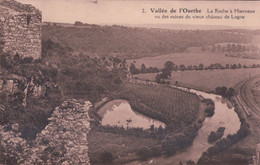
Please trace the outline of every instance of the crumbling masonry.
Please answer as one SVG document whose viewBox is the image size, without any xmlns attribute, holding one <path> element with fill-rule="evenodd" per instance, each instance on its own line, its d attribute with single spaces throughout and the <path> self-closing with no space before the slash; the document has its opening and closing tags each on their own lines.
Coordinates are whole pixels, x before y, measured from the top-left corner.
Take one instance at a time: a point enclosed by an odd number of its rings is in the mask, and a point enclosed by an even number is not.
<svg viewBox="0 0 260 165">
<path fill-rule="evenodd" d="M 22 57 L 31 57 L 34 59 L 39 59 L 41 56 L 41 27 L 42 15 L 40 11 L 31 5 L 22 4 L 13 0 L 0 0 L 0 53 L 7 53 L 13 57 L 17 54 Z"/>
</svg>

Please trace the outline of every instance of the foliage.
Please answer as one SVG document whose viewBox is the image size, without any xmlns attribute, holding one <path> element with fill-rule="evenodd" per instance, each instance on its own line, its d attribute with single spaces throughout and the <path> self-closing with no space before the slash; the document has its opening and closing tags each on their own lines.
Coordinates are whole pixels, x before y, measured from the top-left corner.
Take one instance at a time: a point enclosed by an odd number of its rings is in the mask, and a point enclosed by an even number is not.
<svg viewBox="0 0 260 165">
<path fill-rule="evenodd" d="M 146 147 L 142 147 L 138 149 L 136 154 L 142 159 L 140 160 L 146 160 L 152 156 L 152 152 L 151 149 L 150 149 Z"/>
<path fill-rule="evenodd" d="M 79 21 L 75 21 L 74 26 L 83 26 L 84 24 L 83 23 Z"/>
<path fill-rule="evenodd" d="M 84 98 L 94 102 L 100 99 L 104 95 L 110 93 L 111 91 L 115 91 L 119 89 L 123 79 L 125 78 L 126 70 L 126 65 L 125 61 L 120 59 L 111 57 L 109 58 L 91 58 L 86 55 L 80 54 L 77 56 L 73 56 L 71 53 L 71 49 L 66 47 L 61 46 L 59 43 L 55 43 L 50 40 L 46 40 L 48 41 L 43 41 L 43 55 L 44 59 L 53 65 L 58 66 L 59 70 L 58 77 L 58 83 L 60 86 L 63 93 L 66 97 L 77 98 Z"/>
<path fill-rule="evenodd" d="M 217 87 L 215 88 L 216 94 L 222 95 L 221 96 L 229 99 L 230 100 L 232 96 L 236 95 L 235 94 L 235 90 L 232 88 L 226 89 L 228 88 L 223 86 L 221 87 Z"/>
<path fill-rule="evenodd" d="M 152 156 L 153 157 L 158 157 L 162 155 L 162 150 L 161 146 L 155 146 L 151 148 Z"/>
<path fill-rule="evenodd" d="M 172 71 L 174 68 L 175 64 L 171 61 L 166 61 L 165 65 L 164 63 L 164 68 L 167 70 Z"/>
<path fill-rule="evenodd" d="M 177 151 L 181 151 L 185 149 L 192 144 L 193 141 L 197 134 L 198 128 L 194 126 L 187 126 L 189 127 L 185 127 L 181 132 L 177 133 L 168 133 L 162 141 L 162 148 L 164 152 L 168 155 L 172 155 L 176 153 Z"/>
<path fill-rule="evenodd" d="M 130 68 L 130 73 L 133 74 L 137 74 L 141 72 L 135 67 L 135 65 L 133 63 L 131 63 Z"/>
<path fill-rule="evenodd" d="M 113 162 L 114 158 L 112 153 L 108 151 L 105 151 L 100 154 L 100 158 L 102 162 L 103 163 L 107 164 L 111 164 Z"/>
<path fill-rule="evenodd" d="M 212 117 L 213 116 L 215 112 L 214 111 L 215 107 L 210 105 L 211 106 L 206 107 L 205 112 L 207 117 Z"/>
<path fill-rule="evenodd" d="M 143 64 L 141 65 L 141 69 L 136 68 L 134 64 L 132 63 L 131 62 L 129 69 L 131 74 L 138 74 L 143 73 L 141 74 L 148 73 L 157 73 L 161 70 L 157 69 L 159 68 L 153 67 L 146 68 L 145 64 Z"/>
<path fill-rule="evenodd" d="M 239 106 L 235 104 L 235 111 L 237 112 L 241 122 L 241 126 L 237 133 L 232 135 L 228 135 L 227 137 L 216 142 L 216 144 L 208 149 L 206 152 L 204 152 L 200 159 L 199 158 L 198 164 L 204 165 L 209 164 L 213 164 L 211 163 L 215 161 L 211 159 L 212 157 L 217 155 L 227 150 L 228 148 L 237 143 L 241 140 L 248 136 L 250 133 L 249 125 L 247 124 L 243 118 L 243 117 L 239 112 L 238 107 Z M 237 159 L 232 159 L 231 161 L 229 157 L 226 161 L 237 162 Z M 246 161 L 243 159 L 239 159 L 242 160 L 240 163 Z M 224 130 L 221 128 L 222 130 L 218 130 L 220 131 Z M 217 163 L 220 164 L 220 162 Z"/>
<path fill-rule="evenodd" d="M 134 59 L 149 56 L 154 56 L 160 54 L 165 54 L 177 52 L 184 52 L 187 48 L 205 45 L 212 45 L 217 43 L 234 42 L 240 43 L 247 42 L 253 37 L 247 34 L 243 35 L 239 33 L 232 33 L 224 31 L 206 30 L 195 30 L 183 31 L 167 30 L 138 28 L 134 28 L 119 26 L 105 26 L 89 25 L 85 28 L 71 27 L 54 26 L 50 25 L 44 25 L 42 28 L 42 35 L 44 40 L 52 39 L 60 43 L 66 47 L 71 47 L 74 51 L 83 52 L 95 53 L 101 56 L 105 57 L 109 55 L 110 57 L 115 55 L 122 58 Z"/>
<path fill-rule="evenodd" d="M 211 143 L 212 143 L 220 139 L 221 139 L 224 134 L 225 127 L 219 127 L 217 131 L 215 132 L 212 131 L 209 136 L 208 138 L 208 142 Z"/>
<path fill-rule="evenodd" d="M 142 73 L 146 73 L 146 67 L 143 63 L 141 66 L 140 72 Z"/>
<path fill-rule="evenodd" d="M 47 119 L 50 115 L 53 109 L 60 103 L 61 99 L 61 94 L 59 89 L 55 85 L 57 78 L 57 69 L 51 66 L 45 65 L 42 60 L 34 61 L 31 57 L 26 58 L 22 58 L 17 54 L 13 59 L 7 54 L 5 54 L 2 59 L 5 63 L 4 71 L 4 75 L 2 77 L 4 81 L 9 80 L 18 83 L 14 86 L 18 87 L 11 93 L 6 92 L 2 93 L 0 92 L 1 98 L 1 102 L 5 109 L 5 110 L 1 112 L 0 124 L 8 125 L 14 123 L 18 123 L 20 126 L 21 137 L 25 139 L 31 140 L 35 138 L 37 133 L 41 131 L 48 123 Z M 46 87 L 46 94 L 38 98 L 34 98 L 33 93 L 33 86 L 42 86 Z M 27 95 L 23 94 L 27 86 L 28 88 Z M 23 104 L 26 96 L 26 108 Z M 33 85 L 28 83 L 33 81 Z"/>
</svg>

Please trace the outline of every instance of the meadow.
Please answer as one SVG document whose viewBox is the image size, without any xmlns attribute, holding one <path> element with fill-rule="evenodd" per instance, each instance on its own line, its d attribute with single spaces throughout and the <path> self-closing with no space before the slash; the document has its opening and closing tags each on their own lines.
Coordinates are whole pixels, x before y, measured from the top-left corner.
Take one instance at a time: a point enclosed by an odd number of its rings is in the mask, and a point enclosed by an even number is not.
<svg viewBox="0 0 260 165">
<path fill-rule="evenodd" d="M 219 86 L 234 87 L 238 82 L 255 75 L 260 73 L 260 69 L 258 68 L 250 68 L 246 69 L 235 69 L 223 70 L 201 71 L 184 71 L 172 72 L 170 80 L 171 83 L 175 83 L 177 80 L 179 85 L 206 91 L 210 92 L 215 90 L 216 87 Z M 144 74 L 134 75 L 139 79 L 146 80 L 155 81 L 156 73 L 150 73 L 148 74 Z"/>
<path fill-rule="evenodd" d="M 152 67 L 163 68 L 166 61 L 172 61 L 174 64 L 179 65 L 183 64 L 187 67 L 189 65 L 197 65 L 202 64 L 205 66 L 207 66 L 214 63 L 219 63 L 224 66 L 226 65 L 224 64 L 238 64 L 245 65 L 260 64 L 260 60 L 249 59 L 239 58 L 230 57 L 226 57 L 224 53 L 208 53 L 197 51 L 199 50 L 195 51 L 192 50 L 191 52 L 181 53 L 174 53 L 163 55 L 152 57 L 146 57 L 138 59 L 132 60 L 127 60 L 129 67 L 131 63 L 134 63 L 137 68 L 140 68 L 143 63 L 147 67 Z"/>
</svg>

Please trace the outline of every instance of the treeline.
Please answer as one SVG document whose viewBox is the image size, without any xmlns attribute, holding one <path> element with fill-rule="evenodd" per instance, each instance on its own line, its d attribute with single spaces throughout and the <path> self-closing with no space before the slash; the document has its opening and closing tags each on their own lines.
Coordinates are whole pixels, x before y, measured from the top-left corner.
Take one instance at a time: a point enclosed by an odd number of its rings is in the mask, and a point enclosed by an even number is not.
<svg viewBox="0 0 260 165">
<path fill-rule="evenodd" d="M 151 125 L 149 129 L 138 128 L 132 127 L 125 128 L 122 126 L 120 127 L 116 126 L 112 126 L 106 125 L 108 126 L 103 126 L 99 124 L 99 125 L 93 127 L 92 129 L 95 131 L 109 133 L 118 134 L 126 136 L 130 136 L 141 137 L 148 138 L 161 139 L 165 136 L 166 132 L 166 130 L 160 126 L 157 128 L 154 127 L 154 125 Z"/>
<path fill-rule="evenodd" d="M 259 52 L 259 47 L 257 45 L 249 44 L 251 45 L 241 44 L 237 43 L 239 44 L 232 43 L 234 44 L 227 43 L 229 44 L 219 44 L 211 46 L 203 47 L 201 47 L 202 52 L 203 51 L 212 52 L 225 52 L 229 53 L 234 52 L 232 53 L 237 52 L 251 52 L 251 53 L 255 52 Z"/>
<path fill-rule="evenodd" d="M 209 99 L 203 99 L 201 102 L 206 104 L 206 107 L 204 111 L 206 116 L 208 117 L 212 117 L 214 115 L 215 111 L 215 102 L 214 104 L 213 100 Z"/>
<path fill-rule="evenodd" d="M 164 138 L 161 143 L 162 148 L 165 153 L 170 156 L 180 151 L 182 151 L 188 147 L 192 144 L 194 139 L 197 135 L 197 133 L 200 127 L 196 125 L 192 125 L 185 128 L 181 131 L 178 133 L 169 132 Z"/>
<path fill-rule="evenodd" d="M 157 73 L 161 71 L 156 67 L 150 67 L 148 68 L 144 65 L 146 64 L 142 64 L 140 69 L 136 68 L 136 67 L 132 62 L 130 66 L 129 70 L 130 68 L 130 73 L 133 74 L 137 74 L 152 73 Z"/>
<path fill-rule="evenodd" d="M 235 92 L 236 91 L 232 88 L 228 88 L 223 86 L 221 87 L 216 87 L 215 89 L 215 93 L 222 96 L 223 97 L 229 99 L 227 100 L 231 100 L 232 97 L 236 95 Z"/>
<path fill-rule="evenodd" d="M 259 59 L 259 52 L 260 50 L 258 46 L 257 45 L 249 44 L 234 44 L 227 43 L 229 44 L 222 44 L 210 46 L 205 47 L 201 47 L 202 52 L 203 51 L 210 52 L 214 52 L 225 53 L 225 56 L 232 57 L 246 58 L 253 59 Z"/>
<path fill-rule="evenodd" d="M 210 64 L 209 66 L 204 66 L 203 64 L 195 65 L 191 65 L 185 66 L 184 64 L 178 65 L 177 65 L 170 61 L 167 61 L 165 64 L 163 69 L 159 69 L 155 67 L 152 67 L 146 68 L 145 64 L 142 64 L 140 69 L 136 68 L 134 64 L 132 63 L 131 62 L 130 69 L 130 73 L 133 74 L 138 74 L 151 73 L 155 73 L 162 72 L 162 78 L 170 77 L 168 73 L 166 72 L 173 71 L 190 71 L 194 70 L 196 71 L 207 70 L 211 70 L 222 69 L 220 70 L 228 69 L 232 69 L 251 68 L 260 68 L 260 64 L 245 65 L 239 64 L 241 63 L 235 64 L 228 64 L 222 65 L 219 63 Z M 172 67 L 165 67 L 165 65 L 172 65 Z"/>
<path fill-rule="evenodd" d="M 91 54 L 106 57 L 113 57 L 117 56 L 122 58 L 131 59 L 135 59 L 145 57 L 178 52 L 184 52 L 187 48 L 194 47 L 200 47 L 203 45 L 213 45 L 217 43 L 233 42 L 238 43 L 247 43 L 252 39 L 252 35 L 246 34 L 228 33 L 224 31 L 206 30 L 165 30 L 159 29 L 137 28 L 118 26 L 104 26 L 83 24 L 79 22 L 77 22 L 74 27 L 65 27 L 57 25 L 46 25 L 42 26 L 42 36 L 44 40 L 50 39 L 60 43 L 65 47 L 69 47 L 78 52 L 87 52 Z M 81 26 L 79 29 L 77 25 Z"/>
</svg>

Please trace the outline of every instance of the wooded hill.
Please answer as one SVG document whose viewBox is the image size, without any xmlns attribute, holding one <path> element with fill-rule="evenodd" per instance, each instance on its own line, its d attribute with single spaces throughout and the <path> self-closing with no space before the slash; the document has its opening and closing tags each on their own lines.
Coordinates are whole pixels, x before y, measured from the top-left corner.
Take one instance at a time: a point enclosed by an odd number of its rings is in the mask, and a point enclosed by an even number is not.
<svg viewBox="0 0 260 165">
<path fill-rule="evenodd" d="M 229 42 L 236 43 L 246 43 L 252 40 L 252 36 L 253 34 L 246 31 L 232 32 L 225 30 L 175 30 L 140 28 L 117 26 L 104 26 L 94 25 L 70 26 L 65 27 L 58 24 L 48 24 L 42 26 L 42 32 L 43 40 L 47 40 L 50 39 L 61 44 L 63 46 L 72 48 L 76 52 L 81 52 L 101 56 L 114 56 L 129 59 L 133 59 L 170 53 L 179 52 L 184 52 L 187 48 L 196 46 L 197 47 Z"/>
</svg>

